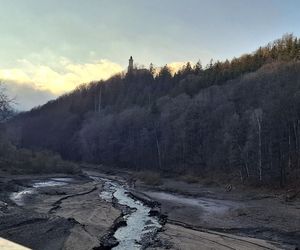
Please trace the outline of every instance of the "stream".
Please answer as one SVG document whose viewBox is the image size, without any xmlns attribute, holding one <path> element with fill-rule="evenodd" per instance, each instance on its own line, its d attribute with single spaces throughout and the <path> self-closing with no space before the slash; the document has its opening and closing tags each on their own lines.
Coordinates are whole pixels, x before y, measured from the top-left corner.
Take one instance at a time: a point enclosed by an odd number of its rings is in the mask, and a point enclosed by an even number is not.
<svg viewBox="0 0 300 250">
<path fill-rule="evenodd" d="M 112 249 L 118 250 L 131 249 L 141 249 L 144 242 L 149 242 L 157 232 L 162 226 L 161 226 L 157 217 L 151 217 L 149 214 L 151 208 L 145 205 L 141 202 L 129 196 L 128 191 L 125 186 L 111 180 L 98 177 L 92 177 L 95 181 L 100 180 L 105 181 L 104 189 L 99 195 L 100 197 L 108 202 L 112 202 L 113 198 L 117 199 L 118 204 L 125 206 L 129 208 L 131 212 L 123 216 L 123 217 L 127 224 L 126 226 L 118 228 L 114 234 L 114 237 L 118 240 L 119 244 Z"/>
<path fill-rule="evenodd" d="M 154 216 L 149 215 L 151 208 L 145 205 L 140 201 L 135 199 L 130 196 L 126 186 L 116 181 L 100 177 L 90 176 L 95 182 L 104 182 L 102 192 L 99 194 L 99 198 L 107 202 L 111 203 L 115 202 L 123 207 L 123 218 L 126 222 L 126 226 L 120 227 L 115 231 L 113 236 L 116 238 L 119 244 L 112 249 L 116 250 L 125 250 L 129 249 L 133 250 L 141 249 L 150 242 L 162 226 L 159 222 L 159 218 Z M 30 198 L 34 195 L 38 194 L 40 188 L 69 185 L 67 184 L 73 180 L 70 178 L 50 178 L 52 179 L 42 181 L 38 180 L 32 182 L 31 184 L 19 191 L 11 193 L 10 199 L 19 206 L 25 206 Z"/>
<path fill-rule="evenodd" d="M 204 197 L 192 197 L 161 191 L 143 191 L 145 197 L 149 197 L 162 203 L 162 210 L 167 208 L 169 220 L 193 224 L 203 223 L 209 227 L 228 228 L 238 229 L 239 234 L 248 236 L 242 239 L 233 235 L 229 235 L 216 232 L 205 232 L 204 236 L 201 231 L 195 231 L 193 235 L 190 235 L 190 229 L 183 226 L 175 224 L 167 224 L 169 227 L 170 236 L 180 238 L 182 245 L 187 244 L 197 244 L 204 241 L 208 242 L 208 246 L 214 246 L 217 244 L 224 246 L 228 245 L 230 249 L 240 249 L 245 246 L 249 249 L 273 249 L 272 247 L 264 247 L 265 245 L 269 246 L 269 243 L 254 239 L 257 237 L 264 237 L 265 232 L 269 234 L 267 237 L 273 237 L 273 233 L 279 239 L 286 239 L 293 244 L 298 245 L 298 239 L 296 234 L 291 236 L 279 233 L 272 229 L 262 229 L 267 231 L 256 232 L 256 226 L 253 230 L 247 223 L 245 228 L 240 227 L 238 223 L 242 222 L 243 218 L 235 219 L 235 210 L 244 206 L 240 201 L 222 200 Z M 107 225 L 107 230 L 101 236 L 101 243 L 106 245 L 101 245 L 99 249 L 130 250 L 144 249 L 152 243 L 157 233 L 162 227 L 159 217 L 154 216 L 150 216 L 151 208 L 136 198 L 130 193 L 131 189 L 125 183 L 99 176 L 88 176 L 95 182 L 90 182 L 88 187 L 95 187 L 87 193 L 93 192 L 90 204 L 92 206 L 95 199 L 95 206 L 100 203 L 109 209 L 111 206 L 103 203 L 110 203 L 117 209 L 122 211 L 121 216 L 117 220 L 118 212 Z M 49 208 L 56 208 L 57 201 L 68 199 L 80 195 L 84 195 L 88 192 L 80 192 L 82 180 L 78 180 L 75 178 L 50 178 L 45 180 L 37 179 L 29 181 L 21 181 L 17 185 L 20 191 L 10 193 L 10 198 L 17 206 L 25 207 L 30 204 L 29 208 L 34 207 L 34 202 L 40 202 L 39 194 L 45 195 L 48 191 L 47 187 L 56 187 L 48 195 L 56 195 L 58 190 L 68 190 L 72 194 L 48 197 L 51 201 Z M 93 236 L 97 245 L 99 243 L 100 232 L 95 230 Z M 58 216 L 54 213 L 49 213 L 49 221 L 51 221 L 53 215 Z M 77 203 L 85 205 L 82 200 L 77 199 Z M 79 209 L 72 209 L 76 212 L 82 212 L 79 205 Z M 78 184 L 75 190 L 71 184 Z M 23 213 L 22 209 L 17 209 L 18 213 Z M 266 206 L 267 203 L 256 203 Z M 57 228 L 55 223 L 53 232 Z M 180 246 L 178 241 L 173 241 Z M 255 238 L 247 238 L 251 235 Z M 263 213 L 262 209 L 256 205 L 260 210 Z M 86 178 L 83 183 L 87 183 Z M 103 186 L 98 191 L 97 188 Z M 69 228 L 73 229 L 72 224 Z M 85 219 L 81 225 L 84 225 Z M 232 248 L 233 245 L 238 247 Z M 242 230 L 246 230 L 244 234 Z M 100 248 L 103 246 L 108 248 Z M 24 220 L 22 216 L 19 217 Z M 213 247 L 210 249 L 217 249 Z"/>
</svg>

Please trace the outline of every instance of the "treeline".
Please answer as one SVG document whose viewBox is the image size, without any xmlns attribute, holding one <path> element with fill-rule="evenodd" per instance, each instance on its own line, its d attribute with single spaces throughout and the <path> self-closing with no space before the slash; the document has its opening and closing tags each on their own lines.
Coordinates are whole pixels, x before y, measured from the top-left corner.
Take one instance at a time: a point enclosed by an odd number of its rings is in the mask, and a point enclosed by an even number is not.
<svg viewBox="0 0 300 250">
<path fill-rule="evenodd" d="M 79 173 L 80 171 L 79 167 L 76 164 L 63 160 L 59 154 L 55 153 L 45 150 L 39 151 L 35 151 L 28 149 L 19 149 L 14 145 L 10 141 L 6 132 L 6 127 L 4 123 L 6 121 L 14 115 L 14 111 L 12 107 L 14 100 L 8 97 L 6 94 L 4 85 L 0 83 L 0 173 L 19 174 L 24 174 L 51 173 Z"/>
<path fill-rule="evenodd" d="M 80 173 L 79 165 L 69 161 L 63 160 L 59 154 L 46 150 L 34 150 L 22 148 L 18 148 L 9 141 L 5 132 L 5 126 L 2 124 L 0 124 L 0 173 L 15 174 L 29 174 L 52 173 L 64 173 L 71 174 Z"/>
<path fill-rule="evenodd" d="M 256 52 L 225 62 L 212 62 L 204 68 L 198 62 L 193 68 L 189 63 L 173 76 L 166 65 L 156 76 L 152 65 L 149 70 L 136 70 L 129 74 L 115 76 L 104 82 L 96 82 L 81 86 L 72 92 L 29 112 L 19 115 L 9 123 L 10 137 L 17 146 L 35 149 L 46 149 L 58 152 L 66 159 L 104 164 L 121 168 L 147 169 L 174 172 L 182 171 L 203 174 L 214 171 L 238 174 L 243 182 L 250 181 L 262 183 L 278 183 L 283 186 L 289 180 L 298 176 L 300 160 L 300 102 L 300 41 L 290 34 L 264 47 L 259 48 Z"/>
</svg>

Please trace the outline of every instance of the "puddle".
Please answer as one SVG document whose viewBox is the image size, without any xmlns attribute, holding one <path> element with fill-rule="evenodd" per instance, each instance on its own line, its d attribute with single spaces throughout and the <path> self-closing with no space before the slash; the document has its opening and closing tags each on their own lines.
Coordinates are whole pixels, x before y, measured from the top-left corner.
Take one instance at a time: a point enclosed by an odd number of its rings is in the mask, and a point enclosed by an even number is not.
<svg viewBox="0 0 300 250">
<path fill-rule="evenodd" d="M 164 192 L 146 192 L 148 193 L 146 194 L 155 199 L 168 201 L 185 206 L 189 206 L 198 207 L 202 209 L 204 213 L 215 214 L 221 214 L 225 213 L 230 209 L 237 206 L 238 205 L 234 202 L 226 200 L 220 200 L 208 198 L 192 198 L 180 195 L 177 195 Z"/>
<path fill-rule="evenodd" d="M 23 189 L 23 190 L 16 192 L 11 193 L 10 198 L 13 202 L 19 206 L 24 206 L 26 198 L 27 198 L 31 195 L 35 194 L 39 188 L 48 187 L 60 186 L 67 185 L 69 181 L 72 181 L 72 178 L 51 178 L 53 179 L 42 181 L 37 181 L 37 180 L 32 182 L 31 187 Z"/>
</svg>

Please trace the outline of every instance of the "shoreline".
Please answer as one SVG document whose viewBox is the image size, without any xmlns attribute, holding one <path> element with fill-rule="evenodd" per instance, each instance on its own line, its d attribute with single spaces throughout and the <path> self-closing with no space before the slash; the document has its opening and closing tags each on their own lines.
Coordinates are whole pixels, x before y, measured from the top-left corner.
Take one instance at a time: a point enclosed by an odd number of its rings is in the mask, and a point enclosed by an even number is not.
<svg viewBox="0 0 300 250">
<path fill-rule="evenodd" d="M 41 188 L 36 194 L 31 197 L 28 203 L 24 206 L 18 206 L 8 200 L 8 207 L 0 212 L 0 236 L 7 239 L 33 249 L 92 249 L 101 245 L 99 240 L 109 229 L 116 219 L 121 213 L 110 204 L 100 200 L 98 194 L 102 187 L 101 183 L 95 184 L 87 178 L 82 176 L 73 176 L 67 175 L 75 180 L 65 186 L 45 187 Z M 30 182 L 30 178 L 17 175 L 16 179 L 25 185 Z M 45 180 L 49 178 L 49 175 L 33 176 L 33 180 L 41 179 Z M 7 192 L 6 197 L 8 199 L 9 192 Z M 51 177 L 58 177 L 56 174 Z"/>
<path fill-rule="evenodd" d="M 300 235 L 296 223 L 300 220 L 299 216 L 292 217 L 293 213 L 300 211 L 300 204 L 299 199 L 285 204 L 282 197 L 263 193 L 240 192 L 236 197 L 237 190 L 228 193 L 220 188 L 205 187 L 200 184 L 189 184 L 171 179 L 164 180 L 163 184 L 157 187 L 146 185 L 138 180 L 133 182 L 129 172 L 118 174 L 114 173 L 110 174 L 92 171 L 87 171 L 122 183 L 127 182 L 131 187 L 130 192 L 132 196 L 149 206 L 159 204 L 159 210 L 157 207 L 151 212 L 162 217 L 165 221 L 163 228 L 158 234 L 154 243 L 146 249 L 164 249 L 182 244 L 190 249 L 201 245 L 209 247 L 215 246 L 224 237 L 229 239 L 223 244 L 239 244 L 239 248 L 249 239 L 251 244 L 257 244 L 263 249 L 294 249 L 299 243 Z M 43 192 L 33 199 L 33 203 L 26 209 L 14 206 L 9 202 L 9 214 L 19 215 L 11 222 L 10 229 L 5 229 L 0 222 L 0 236 L 13 232 L 20 232 L 14 225 L 20 223 L 25 223 L 29 217 L 33 224 L 40 225 L 44 223 L 51 228 L 59 229 L 61 224 L 65 224 L 62 230 L 68 232 L 59 236 L 60 240 L 56 240 L 61 246 L 68 245 L 63 249 L 71 249 L 70 246 L 76 246 L 76 242 L 88 240 L 93 247 L 84 249 L 110 249 L 110 244 L 103 245 L 104 241 L 110 240 L 107 236 L 117 224 L 123 212 L 112 203 L 94 200 L 102 186 L 98 186 L 91 190 L 91 182 L 85 174 L 81 175 L 54 175 L 45 175 L 13 176 L 5 177 L 7 182 L 23 184 L 33 179 L 43 179 L 59 177 L 72 177 L 77 181 L 67 187 L 46 188 Z M 195 201 L 204 201 L 214 201 L 229 202 L 229 209 L 225 210 L 220 214 L 210 214 L 203 210 Z M 274 221 L 273 212 L 265 210 L 270 206 L 279 205 L 278 215 L 286 220 L 285 224 Z M 89 224 L 91 219 L 85 216 L 88 210 L 99 221 Z M 193 204 L 178 203 L 178 200 L 172 201 L 174 197 Z M 182 242 L 178 242 L 175 236 L 176 232 L 182 236 Z M 187 234 L 195 234 L 195 240 L 188 239 Z M 3 176 L 0 180 L 0 189 L 5 182 Z M 61 218 L 53 224 L 52 216 Z M 58 244 L 50 244 L 55 249 L 61 249 Z M 167 193 L 171 199 L 154 195 L 163 195 Z M 279 213 L 285 207 L 286 216 Z M 0 221 L 3 216 L 4 212 L 0 210 Z M 101 210 L 92 210 L 96 207 L 101 207 Z M 90 208 L 86 209 L 86 203 L 90 204 Z M 265 225 L 269 223 L 270 227 L 260 226 Z M 77 192 L 82 196 L 73 195 Z M 230 206 L 236 203 L 240 206 Z M 208 209 L 211 204 L 207 203 Z M 247 205 L 241 206 L 242 202 Z M 0 197 L 4 198 L 2 193 Z M 55 210 L 58 205 L 59 209 Z M 25 214 L 28 218 L 24 218 Z"/>
<path fill-rule="evenodd" d="M 248 237 L 271 242 L 282 247 L 281 249 L 296 249 L 300 244 L 300 200 L 296 199 L 290 202 L 285 201 L 285 197 L 282 193 L 278 194 L 267 192 L 233 190 L 232 192 L 227 192 L 223 189 L 218 187 L 206 187 L 199 184 L 189 184 L 170 179 L 160 186 L 155 187 L 146 185 L 139 182 L 136 185 L 136 189 L 161 204 L 161 213 L 167 216 L 167 223 L 186 228 L 187 230 L 206 231 L 210 231 L 244 237 Z M 214 206 L 219 206 L 219 204 L 224 205 L 224 210 L 220 209 L 216 212 Z M 201 204 L 196 204 L 195 200 Z"/>
</svg>

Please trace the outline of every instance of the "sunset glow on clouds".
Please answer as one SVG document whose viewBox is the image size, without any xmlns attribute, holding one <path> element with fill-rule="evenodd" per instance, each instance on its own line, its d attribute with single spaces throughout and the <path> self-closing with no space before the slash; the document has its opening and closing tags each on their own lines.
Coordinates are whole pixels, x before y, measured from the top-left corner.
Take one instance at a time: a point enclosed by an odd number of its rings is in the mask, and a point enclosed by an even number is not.
<svg viewBox="0 0 300 250">
<path fill-rule="evenodd" d="M 19 66 L 15 68 L 0 69 L 0 79 L 4 82 L 12 82 L 16 84 L 23 85 L 30 87 L 36 90 L 47 91 L 55 95 L 59 95 L 72 90 L 82 83 L 87 83 L 98 80 L 104 80 L 114 75 L 123 71 L 123 68 L 119 64 L 106 60 L 99 60 L 93 63 L 75 64 L 65 58 L 60 58 L 57 65 L 60 69 L 56 69 L 50 66 L 31 63 L 27 60 L 18 60 Z M 172 74 L 176 73 L 179 70 L 187 63 L 185 62 L 173 62 L 168 65 Z M 160 70 L 160 67 L 156 69 Z"/>
<path fill-rule="evenodd" d="M 46 99 L 47 100 L 53 99 L 64 93 L 74 90 L 78 86 L 84 83 L 88 83 L 94 81 L 107 79 L 113 75 L 124 71 L 124 67 L 118 64 L 108 60 L 92 60 L 88 63 L 75 63 L 64 57 L 55 57 L 53 58 L 49 57 L 48 64 L 44 64 L 36 61 L 34 63 L 27 59 L 17 60 L 15 67 L 7 68 L 0 68 L 0 80 L 5 83 L 9 95 L 17 99 L 15 107 L 18 110 L 28 110 L 35 106 L 44 104 Z M 173 74 L 182 68 L 187 62 L 173 62 L 168 64 L 171 72 Z M 162 67 L 157 67 L 157 73 Z"/>
<path fill-rule="evenodd" d="M 181 69 L 188 63 L 186 62 L 174 62 L 167 64 L 167 65 L 170 70 L 172 74 L 174 74 Z M 195 64 L 191 62 L 190 63 L 192 67 Z"/>
<path fill-rule="evenodd" d="M 106 1 L 92 0 L 85 2 L 78 0 L 67 1 L 53 0 L 38 1 L 34 0 L 1 0 L 0 17 L 0 28 L 1 32 L 0 47 L 0 81 L 5 82 L 10 96 L 16 96 L 22 110 L 45 103 L 61 94 L 72 90 L 80 84 L 107 78 L 127 68 L 128 58 L 132 55 L 136 63 L 143 65 L 149 65 L 153 63 L 159 68 L 167 63 L 173 73 L 182 67 L 183 62 L 190 61 L 195 63 L 200 59 L 204 66 L 212 59 L 219 60 L 231 59 L 246 52 L 250 53 L 260 46 L 279 37 L 285 33 L 292 33 L 296 36 L 300 36 L 299 19 L 299 13 L 300 2 L 296 0 L 294 5 L 288 5 L 281 1 L 274 0 L 272 5 L 266 0 L 241 1 L 235 0 L 226 1 L 218 0 L 191 0 L 187 2 L 178 0 L 162 0 L 142 1 L 137 0 L 123 1 Z"/>
<path fill-rule="evenodd" d="M 45 65 L 34 64 L 26 60 L 19 60 L 19 66 L 15 68 L 0 69 L 0 79 L 5 82 L 13 82 L 17 84 L 26 85 L 31 87 L 37 90 L 48 91 L 56 95 L 58 95 L 72 90 L 77 86 L 83 83 L 87 83 L 96 80 L 106 79 L 113 75 L 122 71 L 123 69 L 119 64 L 111 62 L 107 60 L 101 60 L 90 63 L 79 64 L 75 64 L 65 58 L 61 58 L 58 62 L 59 66 L 59 70 L 53 68 Z"/>
</svg>

